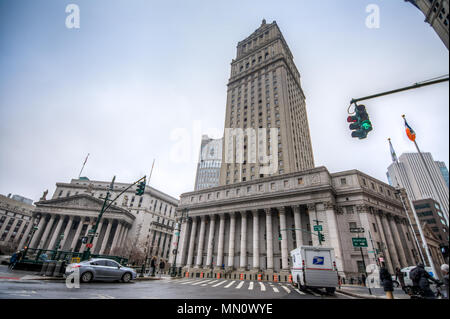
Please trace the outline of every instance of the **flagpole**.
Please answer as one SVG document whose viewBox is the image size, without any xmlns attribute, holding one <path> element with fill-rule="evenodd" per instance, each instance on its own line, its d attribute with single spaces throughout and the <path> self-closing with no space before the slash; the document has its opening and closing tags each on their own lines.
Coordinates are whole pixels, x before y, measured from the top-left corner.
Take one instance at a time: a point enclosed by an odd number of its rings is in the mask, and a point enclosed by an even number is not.
<svg viewBox="0 0 450 319">
<path fill-rule="evenodd" d="M 83 164 L 79 174 L 78 179 L 79 179 L 86 163 L 88 158 L 90 154 L 88 153 L 86 158 Z"/>
</svg>

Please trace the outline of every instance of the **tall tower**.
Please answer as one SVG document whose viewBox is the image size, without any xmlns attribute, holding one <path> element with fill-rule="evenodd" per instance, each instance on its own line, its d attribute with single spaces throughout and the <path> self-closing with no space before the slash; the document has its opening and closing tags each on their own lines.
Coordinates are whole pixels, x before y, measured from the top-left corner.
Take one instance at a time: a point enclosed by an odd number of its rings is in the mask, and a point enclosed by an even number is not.
<svg viewBox="0 0 450 319">
<path fill-rule="evenodd" d="M 261 26 L 247 38 L 237 44 L 237 57 L 231 61 L 231 75 L 228 83 L 225 128 L 246 130 L 252 128 L 256 130 L 278 128 L 277 141 L 267 140 L 266 147 L 266 155 L 277 155 L 276 171 L 269 174 L 262 173 L 260 162 L 247 161 L 249 148 L 254 147 L 253 142 L 247 134 L 243 140 L 244 161 L 240 163 L 225 161 L 226 154 L 232 147 L 224 137 L 220 178 L 221 185 L 243 182 L 269 176 L 289 173 L 314 168 L 314 162 L 306 110 L 305 98 L 300 81 L 300 75 L 294 63 L 292 54 L 276 22 L 268 24 L 263 20 Z M 258 137 L 258 148 L 262 145 Z M 272 154 L 273 150 L 277 150 L 277 154 Z"/>
<path fill-rule="evenodd" d="M 203 135 L 202 138 L 199 158 L 199 162 L 197 167 L 197 171 L 195 183 L 195 191 L 218 186 L 219 184 L 219 177 L 221 165 L 222 153 L 222 139 L 214 139 L 210 138 L 206 135 Z"/>
</svg>

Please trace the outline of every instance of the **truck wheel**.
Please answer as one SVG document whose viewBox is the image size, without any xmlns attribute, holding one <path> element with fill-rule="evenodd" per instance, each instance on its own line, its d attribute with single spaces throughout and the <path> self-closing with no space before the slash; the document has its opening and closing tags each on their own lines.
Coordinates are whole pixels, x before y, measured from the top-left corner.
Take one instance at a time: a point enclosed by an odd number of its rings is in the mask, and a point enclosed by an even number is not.
<svg viewBox="0 0 450 319">
<path fill-rule="evenodd" d="M 334 294 L 336 289 L 337 288 L 331 287 L 327 287 L 326 290 L 326 292 L 330 294 Z"/>
</svg>

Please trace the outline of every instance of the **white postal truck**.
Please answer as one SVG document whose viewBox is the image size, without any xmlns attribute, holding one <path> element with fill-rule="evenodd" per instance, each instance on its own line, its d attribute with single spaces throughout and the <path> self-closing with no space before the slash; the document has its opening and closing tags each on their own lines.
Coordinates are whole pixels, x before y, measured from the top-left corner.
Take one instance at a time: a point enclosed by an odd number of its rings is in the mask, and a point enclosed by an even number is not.
<svg viewBox="0 0 450 319">
<path fill-rule="evenodd" d="M 300 246 L 299 248 L 295 249 L 290 252 L 292 264 L 291 272 L 293 284 L 302 290 L 310 287 L 313 288 L 325 288 L 328 293 L 334 293 L 338 284 L 338 274 L 335 261 L 334 249 L 329 247 L 315 246 Z"/>
</svg>

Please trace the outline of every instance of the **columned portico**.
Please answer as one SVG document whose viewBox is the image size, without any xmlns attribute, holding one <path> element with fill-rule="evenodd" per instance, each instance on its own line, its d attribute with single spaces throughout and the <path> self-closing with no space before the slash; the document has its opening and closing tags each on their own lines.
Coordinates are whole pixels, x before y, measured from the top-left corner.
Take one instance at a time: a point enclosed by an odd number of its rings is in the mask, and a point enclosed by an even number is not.
<svg viewBox="0 0 450 319">
<path fill-rule="evenodd" d="M 215 225 L 215 215 L 210 215 L 210 220 L 208 242 L 207 253 L 206 264 L 206 268 L 210 268 L 212 265 L 213 246 Z"/>
<path fill-rule="evenodd" d="M 188 255 L 187 260 L 187 264 L 186 262 L 187 267 L 192 267 L 193 263 L 193 257 L 195 241 L 197 225 L 197 218 L 193 217 L 193 219 L 191 229 L 191 234 L 190 238 Z"/>
<path fill-rule="evenodd" d="M 259 258 L 260 258 L 259 251 L 259 219 L 258 210 L 253 210 L 253 261 L 253 269 L 258 271 L 260 269 Z"/>
<path fill-rule="evenodd" d="M 272 219 L 272 215 L 270 207 L 269 209 L 265 209 L 266 217 L 266 231 L 267 261 L 267 268 L 269 271 L 273 271 L 274 267 L 273 260 L 273 238 L 272 233 L 273 235 Z"/>
<path fill-rule="evenodd" d="M 279 217 L 280 230 L 281 238 L 281 250 L 282 266 L 282 270 L 289 270 L 288 257 L 288 250 L 287 235 L 288 233 L 286 223 L 286 212 L 285 207 L 278 207 Z"/>
<path fill-rule="evenodd" d="M 221 268 L 224 263 L 224 242 L 225 222 L 225 216 L 224 214 L 220 214 L 219 231 L 218 247 L 217 262 L 217 267 Z"/>
<path fill-rule="evenodd" d="M 230 270 L 234 270 L 234 264 L 235 246 L 235 242 L 236 222 L 236 217 L 234 212 L 232 212 L 228 215 L 230 215 L 230 222 L 229 241 L 228 262 L 228 266 Z"/>
<path fill-rule="evenodd" d="M 299 247 L 303 245 L 303 235 L 301 230 L 302 228 L 301 218 L 301 214 L 300 207 L 297 205 L 293 207 L 294 215 L 295 228 L 296 242 L 296 246 Z"/>
</svg>

